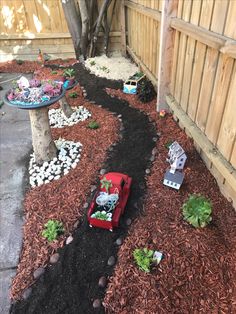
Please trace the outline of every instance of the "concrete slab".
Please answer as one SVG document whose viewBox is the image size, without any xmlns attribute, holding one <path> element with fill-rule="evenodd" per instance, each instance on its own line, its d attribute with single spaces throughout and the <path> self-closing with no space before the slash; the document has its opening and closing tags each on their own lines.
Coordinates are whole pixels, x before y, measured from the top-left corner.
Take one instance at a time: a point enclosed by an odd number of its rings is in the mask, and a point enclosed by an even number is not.
<svg viewBox="0 0 236 314">
<path fill-rule="evenodd" d="M 10 303 L 9 296 L 9 289 L 11 282 L 12 276 L 14 276 L 19 259 L 22 243 L 23 210 L 22 205 L 25 181 L 24 176 L 26 170 L 29 153 L 32 148 L 31 133 L 28 111 L 13 108 L 4 104 L 0 110 L 0 240 L 1 238 L 0 247 L 0 313 L 4 314 L 9 312 Z M 6 92 L 11 86 L 11 80 L 19 78 L 20 74 L 16 73 L 0 73 L 0 86 L 4 89 L 0 91 L 0 101 L 2 100 Z M 29 79 L 32 75 L 26 75 Z"/>
<path fill-rule="evenodd" d="M 9 313 L 10 305 L 9 289 L 10 289 L 12 279 L 15 275 L 16 271 L 14 270 L 6 270 L 4 271 L 0 271 L 0 294 L 1 298 L 0 305 L 0 313 L 2 314 Z"/>
</svg>

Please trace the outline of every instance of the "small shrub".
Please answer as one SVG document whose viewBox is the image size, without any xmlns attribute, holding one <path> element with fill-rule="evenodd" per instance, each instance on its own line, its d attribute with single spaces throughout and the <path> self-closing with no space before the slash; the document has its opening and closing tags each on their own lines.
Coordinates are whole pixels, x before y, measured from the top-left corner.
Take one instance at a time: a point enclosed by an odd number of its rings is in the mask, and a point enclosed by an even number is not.
<svg viewBox="0 0 236 314">
<path fill-rule="evenodd" d="M 73 92 L 69 94 L 69 97 L 72 98 L 77 98 L 78 96 L 77 92 Z"/>
<path fill-rule="evenodd" d="M 89 121 L 88 128 L 93 129 L 98 129 L 100 126 L 98 122 L 96 121 L 91 121 L 90 123 Z"/>
<path fill-rule="evenodd" d="M 141 81 L 143 82 L 139 83 L 138 90 L 138 97 L 141 102 L 145 103 L 149 102 L 154 99 L 154 98 L 156 95 L 156 93 L 152 84 L 151 81 L 147 80 L 143 80 Z"/>
<path fill-rule="evenodd" d="M 148 248 L 145 248 L 141 249 L 136 249 L 133 251 L 133 255 L 134 259 L 140 270 L 144 271 L 145 272 L 150 272 L 152 261 L 153 263 L 153 257 L 154 251 L 152 250 L 146 249 Z"/>
<path fill-rule="evenodd" d="M 16 62 L 18 65 L 21 65 L 25 62 L 23 60 L 17 59 Z"/>
<path fill-rule="evenodd" d="M 207 200 L 204 196 L 198 195 L 190 195 L 187 201 L 183 204 L 182 208 L 184 219 L 195 227 L 200 227 L 202 228 L 206 226 L 212 220 L 211 215 L 212 211 L 212 207 L 211 202 Z"/>
<path fill-rule="evenodd" d="M 59 72 L 55 71 L 51 71 L 51 74 L 57 74 Z"/>
<path fill-rule="evenodd" d="M 50 242 L 51 242 L 57 238 L 58 236 L 64 232 L 63 224 L 60 222 L 56 220 L 48 220 L 48 222 L 43 226 L 45 227 L 43 231 L 42 232 L 42 236 L 48 240 Z"/>
</svg>

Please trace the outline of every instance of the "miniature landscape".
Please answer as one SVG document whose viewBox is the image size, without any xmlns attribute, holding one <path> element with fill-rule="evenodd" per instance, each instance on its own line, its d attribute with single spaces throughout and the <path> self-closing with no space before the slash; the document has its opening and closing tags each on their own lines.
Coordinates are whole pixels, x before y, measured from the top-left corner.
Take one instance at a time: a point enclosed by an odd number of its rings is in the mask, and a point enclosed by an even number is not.
<svg viewBox="0 0 236 314">
<path fill-rule="evenodd" d="M 139 69 L 130 63 L 131 72 L 126 71 L 117 77 L 112 71 L 112 58 L 103 64 L 95 58 L 86 60 L 86 67 L 73 59 L 63 62 L 57 59 L 46 62 L 44 68 L 36 62 L 25 61 L 21 65 L 13 61 L 0 64 L 0 72 L 15 72 L 28 73 L 33 71 L 37 80 L 57 80 L 66 69 L 74 69 L 77 85 L 65 92 L 66 100 L 74 112 L 69 118 L 65 116 L 59 102 L 49 106 L 49 120 L 53 139 L 59 151 L 56 158 L 38 165 L 32 152 L 28 159 L 28 180 L 24 203 L 25 220 L 23 245 L 16 276 L 13 280 L 11 290 L 12 305 L 10 313 L 159 313 L 234 313 L 236 309 L 235 297 L 236 225 L 236 213 L 233 207 L 221 194 L 216 181 L 204 164 L 195 148 L 192 141 L 178 125 L 171 113 L 156 111 L 156 98 L 149 82 L 140 86 L 137 94 L 123 93 L 123 83 Z M 113 195 L 114 207 L 118 199 L 107 174 L 111 172 L 126 174 L 132 179 L 124 212 L 114 229 L 96 227 L 88 218 L 97 218 L 110 223 L 113 214 L 101 217 L 88 213 L 94 197 Z M 171 161 L 171 151 L 178 143 L 182 156 L 186 153 L 186 163 L 175 170 Z M 167 169 L 173 174 L 180 171 L 183 181 L 173 189 L 169 181 L 163 182 Z M 92 70 L 96 67 L 100 73 Z"/>
</svg>

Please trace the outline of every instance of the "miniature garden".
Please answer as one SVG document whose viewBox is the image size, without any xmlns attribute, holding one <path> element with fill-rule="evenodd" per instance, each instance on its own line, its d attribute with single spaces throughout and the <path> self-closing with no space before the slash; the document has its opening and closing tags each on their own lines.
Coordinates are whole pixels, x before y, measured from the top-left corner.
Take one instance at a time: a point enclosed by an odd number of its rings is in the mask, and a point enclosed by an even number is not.
<svg viewBox="0 0 236 314">
<path fill-rule="evenodd" d="M 205 313 L 234 313 L 236 309 L 235 296 L 235 266 L 236 212 L 230 203 L 221 195 L 215 179 L 207 169 L 194 147 L 192 140 L 181 130 L 171 114 L 165 111 L 156 112 L 156 96 L 152 85 L 133 63 L 122 57 L 109 62 L 106 58 L 88 58 L 84 64 L 73 60 L 50 60 L 42 67 L 38 62 L 22 61 L 0 63 L 0 72 L 22 72 L 22 78 L 13 83 L 12 89 L 6 95 L 7 101 L 20 108 L 46 106 L 47 118 L 54 149 L 52 158 L 42 153 L 33 142 L 34 149 L 28 157 L 27 185 L 24 202 L 25 219 L 23 245 L 17 272 L 11 287 L 12 313 Z M 33 80 L 24 79 L 24 73 L 33 72 Z M 116 60 L 122 70 L 117 74 Z"/>
</svg>

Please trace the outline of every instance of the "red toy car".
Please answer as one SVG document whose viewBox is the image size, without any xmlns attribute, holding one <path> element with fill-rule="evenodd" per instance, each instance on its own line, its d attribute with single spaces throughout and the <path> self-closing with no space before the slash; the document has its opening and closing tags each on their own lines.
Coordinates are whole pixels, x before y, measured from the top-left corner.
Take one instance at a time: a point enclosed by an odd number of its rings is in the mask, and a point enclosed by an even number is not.
<svg viewBox="0 0 236 314">
<path fill-rule="evenodd" d="M 106 174 L 101 177 L 99 189 L 96 193 L 90 206 L 87 214 L 88 220 L 90 227 L 98 227 L 106 229 L 113 231 L 113 228 L 118 226 L 120 218 L 123 213 L 130 193 L 130 189 L 132 180 L 129 176 L 121 173 L 111 172 Z"/>
</svg>

